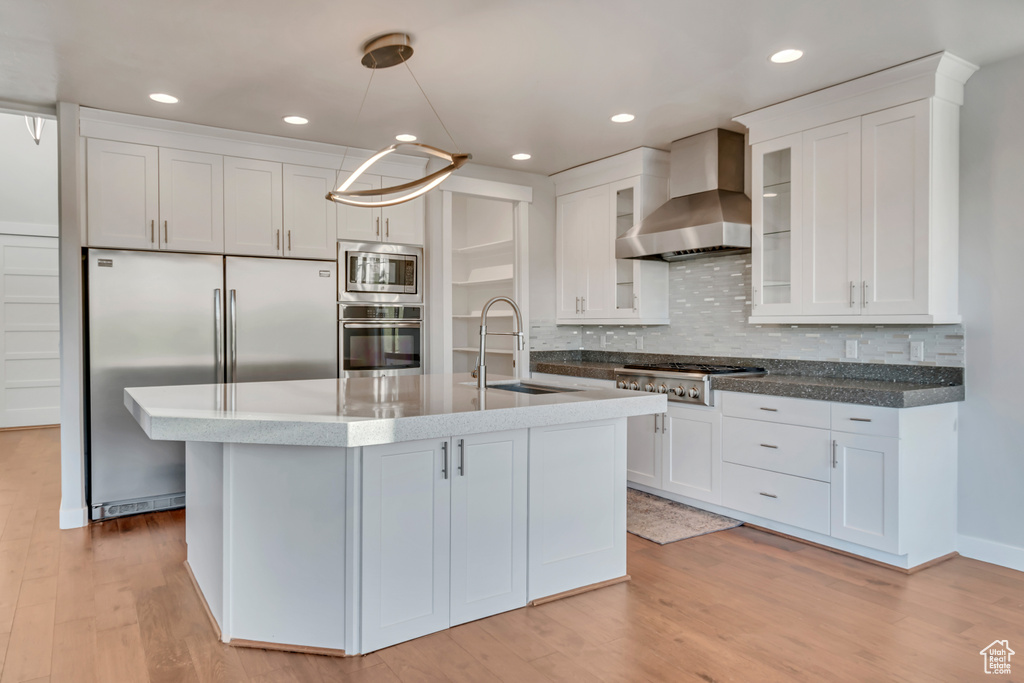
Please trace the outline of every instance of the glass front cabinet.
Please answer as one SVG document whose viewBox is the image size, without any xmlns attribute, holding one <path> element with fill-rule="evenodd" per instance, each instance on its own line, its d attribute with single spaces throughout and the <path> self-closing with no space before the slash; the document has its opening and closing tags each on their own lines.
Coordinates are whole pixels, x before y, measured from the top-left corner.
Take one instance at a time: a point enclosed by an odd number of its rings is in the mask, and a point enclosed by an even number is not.
<svg viewBox="0 0 1024 683">
<path fill-rule="evenodd" d="M 795 134 L 753 145 L 752 154 L 752 220 L 753 224 L 752 299 L 752 316 L 789 315 L 800 313 L 801 239 L 800 225 L 801 211 L 800 184 L 801 172 L 801 134 Z"/>
</svg>

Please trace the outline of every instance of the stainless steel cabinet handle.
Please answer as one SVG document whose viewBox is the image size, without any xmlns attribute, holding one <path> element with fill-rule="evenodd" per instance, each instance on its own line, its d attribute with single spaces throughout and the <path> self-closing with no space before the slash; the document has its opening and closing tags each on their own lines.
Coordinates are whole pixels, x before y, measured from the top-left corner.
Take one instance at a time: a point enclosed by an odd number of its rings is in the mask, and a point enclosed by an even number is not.
<svg viewBox="0 0 1024 683">
<path fill-rule="evenodd" d="M 385 218 L 385 236 L 388 240 L 389 238 L 389 218 Z"/>
<path fill-rule="evenodd" d="M 638 295 L 634 293 L 633 298 L 633 308 L 634 312 L 638 312 Z"/>
<path fill-rule="evenodd" d="M 448 460 L 448 442 L 442 442 L 442 474 L 444 479 L 449 479 Z"/>
<path fill-rule="evenodd" d="M 380 236 L 380 217 L 376 217 L 376 234 L 379 238 Z"/>
<path fill-rule="evenodd" d="M 215 381 L 218 383 L 224 381 L 224 342 L 223 335 L 224 331 L 223 320 L 223 301 L 221 289 L 214 289 L 214 334 L 215 352 Z"/>
<path fill-rule="evenodd" d="M 760 407 L 760 410 L 764 411 L 773 412 L 777 412 L 777 409 L 774 408 Z"/>
<path fill-rule="evenodd" d="M 867 281 L 862 281 L 862 308 L 866 307 L 868 298 L 868 285 Z"/>
<path fill-rule="evenodd" d="M 292 249 L 291 235 L 292 231 L 290 230 L 289 230 L 287 232 L 287 246 L 289 253 Z"/>
<path fill-rule="evenodd" d="M 276 234 L 276 249 L 280 251 L 281 243 L 281 231 L 277 229 Z"/>
<path fill-rule="evenodd" d="M 151 228 L 150 233 L 151 243 L 155 243 L 155 220 L 151 220 Z"/>
<path fill-rule="evenodd" d="M 776 449 L 779 448 L 775 445 L 773 445 L 762 443 L 761 442 L 760 446 L 766 448 L 772 449 Z"/>
<path fill-rule="evenodd" d="M 872 419 L 866 418 L 850 417 L 852 418 L 848 418 L 852 421 L 863 422 L 872 422 Z"/>
<path fill-rule="evenodd" d="M 658 433 L 659 431 L 658 420 L 659 414 L 654 414 L 654 433 Z"/>
<path fill-rule="evenodd" d="M 164 222 L 164 243 L 167 244 L 169 240 L 168 231 L 168 222 L 166 219 Z"/>
<path fill-rule="evenodd" d="M 581 297 L 581 308 L 582 312 L 586 313 L 586 301 L 585 297 Z"/>
<path fill-rule="evenodd" d="M 459 452 L 460 456 L 459 467 L 459 472 L 460 476 L 465 476 L 465 448 L 464 439 L 459 439 Z"/>
<path fill-rule="evenodd" d="M 236 290 L 232 289 L 229 293 L 229 309 L 228 313 L 229 317 L 228 332 L 229 337 L 228 344 L 229 349 L 228 368 L 228 382 L 235 382 L 237 370 L 237 326 L 236 303 Z"/>
<path fill-rule="evenodd" d="M 759 495 L 770 498 L 775 499 L 779 498 L 776 494 L 772 494 L 764 492 L 759 492 Z"/>
<path fill-rule="evenodd" d="M 579 304 L 580 298 L 578 297 L 576 297 L 576 313 L 579 314 L 580 312 L 580 302 Z"/>
<path fill-rule="evenodd" d="M 852 309 L 854 306 L 854 293 L 855 285 L 854 281 L 850 281 L 849 305 Z"/>
<path fill-rule="evenodd" d="M 833 468 L 837 468 L 837 440 L 833 440 L 832 445 L 832 464 Z"/>
</svg>

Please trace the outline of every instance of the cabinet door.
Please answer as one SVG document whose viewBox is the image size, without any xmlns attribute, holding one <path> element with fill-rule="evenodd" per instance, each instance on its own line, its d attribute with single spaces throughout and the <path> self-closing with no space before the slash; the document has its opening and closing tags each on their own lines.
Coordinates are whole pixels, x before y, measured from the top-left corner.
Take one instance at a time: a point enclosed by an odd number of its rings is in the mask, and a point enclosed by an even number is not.
<svg viewBox="0 0 1024 683">
<path fill-rule="evenodd" d="M 527 601 L 527 460 L 528 432 L 521 430 L 467 436 L 453 439 L 451 523 L 451 611 L 450 622 L 452 626 L 524 606 Z"/>
<path fill-rule="evenodd" d="M 297 258 L 336 259 L 337 223 L 337 212 L 335 203 L 326 199 L 327 193 L 334 189 L 337 174 L 336 170 L 285 164 L 283 168 L 283 185 L 284 255 Z"/>
<path fill-rule="evenodd" d="M 441 447 L 447 440 L 432 439 L 363 448 L 362 506 L 362 652 L 369 652 L 449 627 L 450 460 Z"/>
<path fill-rule="evenodd" d="M 864 210 L 861 229 L 863 310 L 867 315 L 928 313 L 929 215 L 929 101 L 923 100 L 864 116 L 861 120 L 863 140 L 862 174 Z"/>
<path fill-rule="evenodd" d="M 615 313 L 616 261 L 614 257 L 614 236 L 612 220 L 610 187 L 608 185 L 588 190 L 586 199 L 587 217 L 582 236 L 585 258 L 586 286 L 582 293 L 583 318 L 613 318 Z"/>
<path fill-rule="evenodd" d="M 662 459 L 657 448 L 656 432 L 663 420 L 663 414 L 635 416 L 628 418 L 627 434 L 627 480 L 633 482 L 657 488 L 662 488 Z"/>
<path fill-rule="evenodd" d="M 88 139 L 86 148 L 87 160 L 87 233 L 89 246 L 140 249 L 158 249 L 156 225 L 159 216 L 158 147 L 95 139 Z"/>
<path fill-rule="evenodd" d="M 556 256 L 556 271 L 557 319 L 573 319 L 582 317 L 580 299 L 586 280 L 586 275 L 583 269 L 586 246 L 584 239 L 584 233 L 587 217 L 586 190 L 557 197 Z"/>
<path fill-rule="evenodd" d="M 721 503 L 721 413 L 713 409 L 694 407 L 682 407 L 669 405 L 663 428 L 662 439 L 663 477 L 662 486 L 664 490 L 711 503 Z"/>
<path fill-rule="evenodd" d="M 264 256 L 283 255 L 282 228 L 282 164 L 272 162 L 230 157 L 224 157 L 224 213 L 225 253 L 230 254 Z"/>
<path fill-rule="evenodd" d="M 888 552 L 900 554 L 899 542 L 898 495 L 899 478 L 898 439 L 833 432 L 833 467 L 831 479 L 831 533 L 833 537 Z"/>
<path fill-rule="evenodd" d="M 802 151 L 800 133 L 755 145 L 752 151 L 752 286 L 752 313 L 756 316 L 788 315 L 799 314 L 801 303 L 801 214 L 802 206 L 801 187 Z"/>
<path fill-rule="evenodd" d="M 217 253 L 224 252 L 224 218 L 223 157 L 218 155 L 164 148 L 159 149 L 160 219 L 158 234 L 161 249 Z"/>
<path fill-rule="evenodd" d="M 861 219 L 860 166 L 860 118 L 855 118 L 803 132 L 803 208 L 802 215 L 803 253 L 802 314 L 807 315 L 860 315 L 860 223 Z"/>
<path fill-rule="evenodd" d="M 614 286 L 613 313 L 611 317 L 618 319 L 634 319 L 639 317 L 640 305 L 640 260 L 628 259 L 615 259 L 614 264 L 615 281 Z M 614 252 L 614 240 L 624 235 L 640 218 L 638 211 L 641 193 L 641 178 L 637 177 L 611 184 L 609 189 L 610 209 L 610 219 L 613 225 L 612 243 Z"/>
<path fill-rule="evenodd" d="M 392 206 L 381 208 L 381 215 L 384 241 L 403 244 L 424 245 L 425 201 L 423 195 L 413 200 Z M 382 188 L 406 183 L 409 180 L 389 177 L 381 177 Z"/>
<path fill-rule="evenodd" d="M 350 206 L 345 204 L 337 204 L 338 238 L 356 242 L 373 242 L 382 241 L 384 235 L 382 225 L 380 208 L 366 208 Z M 349 187 L 354 191 L 361 191 L 381 188 L 381 178 L 377 176 L 364 174 Z M 379 195 L 367 198 L 373 201 L 379 200 Z M 342 173 L 342 179 L 347 177 Z"/>
</svg>

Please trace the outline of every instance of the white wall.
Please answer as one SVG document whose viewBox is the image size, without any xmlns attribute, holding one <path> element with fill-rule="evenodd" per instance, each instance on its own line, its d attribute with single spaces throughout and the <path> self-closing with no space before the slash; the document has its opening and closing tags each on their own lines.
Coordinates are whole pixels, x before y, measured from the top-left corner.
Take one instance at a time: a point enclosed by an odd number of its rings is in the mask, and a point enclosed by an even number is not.
<svg viewBox="0 0 1024 683">
<path fill-rule="evenodd" d="M 56 237 L 58 220 L 57 128 L 54 119 L 47 119 L 44 124 L 42 139 L 38 146 L 32 141 L 23 115 L 0 113 L 0 233 Z"/>
<path fill-rule="evenodd" d="M 959 441 L 959 528 L 962 553 L 1024 570 L 1024 364 L 1024 266 L 1024 126 L 1020 125 L 1024 104 L 1024 55 L 984 67 L 967 82 L 961 125 L 960 307 L 967 331 L 966 401 L 961 405 Z"/>
</svg>

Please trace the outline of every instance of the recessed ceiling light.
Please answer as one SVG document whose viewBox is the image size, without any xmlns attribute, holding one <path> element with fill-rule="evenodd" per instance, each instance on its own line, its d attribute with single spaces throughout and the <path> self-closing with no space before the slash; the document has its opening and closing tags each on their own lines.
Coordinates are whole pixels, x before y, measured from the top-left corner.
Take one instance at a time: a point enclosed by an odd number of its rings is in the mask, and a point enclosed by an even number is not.
<svg viewBox="0 0 1024 683">
<path fill-rule="evenodd" d="M 626 113 L 622 113 L 611 116 L 611 121 L 618 123 L 624 123 L 633 121 L 635 117 L 634 115 Z"/>
<path fill-rule="evenodd" d="M 513 160 L 527 160 L 531 158 L 531 155 L 526 153 L 517 153 L 512 155 Z"/>
<path fill-rule="evenodd" d="M 803 56 L 803 51 L 796 49 L 785 49 L 771 55 L 770 61 L 774 63 L 787 63 L 795 61 L 799 59 Z"/>
<path fill-rule="evenodd" d="M 293 115 L 283 117 L 284 122 L 295 125 L 304 125 L 308 123 L 308 119 L 304 118 L 304 117 Z"/>
<path fill-rule="evenodd" d="M 150 99 L 160 103 L 171 104 L 178 103 L 178 98 L 168 94 L 162 93 L 154 93 L 149 95 Z"/>
<path fill-rule="evenodd" d="M 412 142 L 417 140 L 417 136 L 410 134 L 400 134 L 395 136 L 397 141 L 404 142 Z"/>
<path fill-rule="evenodd" d="M 769 198 L 778 197 L 777 193 L 773 192 L 767 192 L 763 194 L 764 199 L 765 198 Z"/>
</svg>

